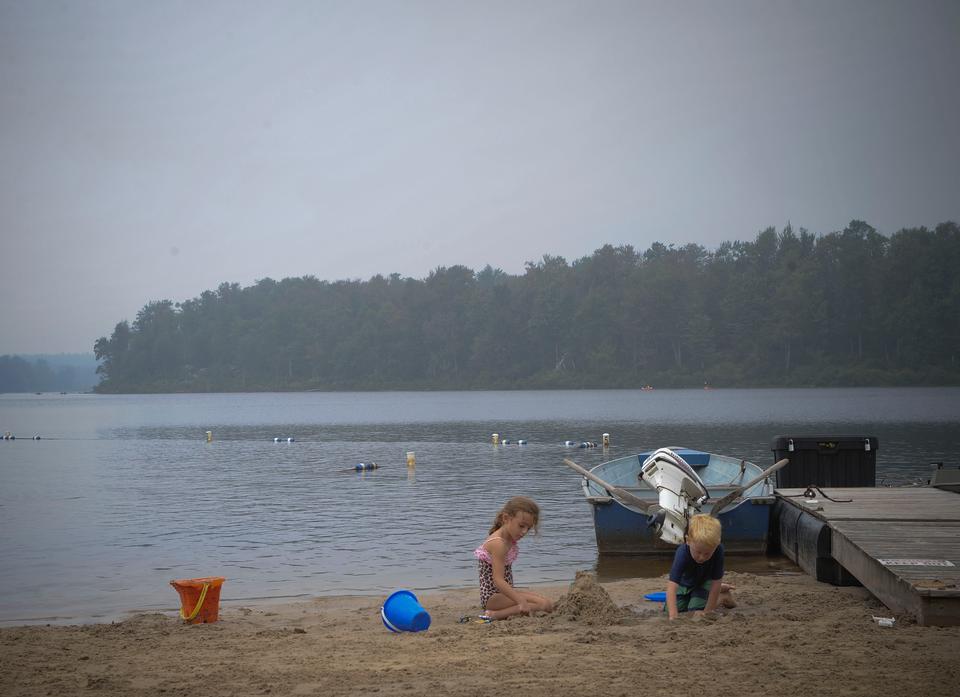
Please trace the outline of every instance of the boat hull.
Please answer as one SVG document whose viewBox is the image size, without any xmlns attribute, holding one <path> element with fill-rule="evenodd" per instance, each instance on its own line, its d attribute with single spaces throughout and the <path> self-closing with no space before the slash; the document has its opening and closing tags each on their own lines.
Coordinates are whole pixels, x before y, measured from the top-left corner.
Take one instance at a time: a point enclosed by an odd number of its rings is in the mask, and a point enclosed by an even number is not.
<svg viewBox="0 0 960 697">
<path fill-rule="evenodd" d="M 592 510 L 598 553 L 605 555 L 623 555 L 661 557 L 672 555 L 676 547 L 659 539 L 643 513 L 619 503 L 600 487 L 584 479 L 583 490 Z M 764 481 L 747 491 L 744 498 L 720 513 L 719 517 L 722 527 L 722 538 L 726 554 L 763 554 L 767 552 L 772 507 L 774 502 L 772 483 Z M 703 513 L 709 513 L 711 504 L 739 484 L 747 481 L 760 472 L 759 466 L 733 458 L 682 448 L 674 448 L 697 472 L 707 486 L 711 497 L 703 506 Z M 650 453 L 643 453 L 600 464 L 591 470 L 610 484 L 628 489 L 633 494 L 656 501 L 658 494 L 638 480 L 641 464 Z"/>
<path fill-rule="evenodd" d="M 676 547 L 662 541 L 653 534 L 653 529 L 647 525 L 647 517 L 625 507 L 608 497 L 595 497 L 588 500 L 592 507 L 598 552 L 602 554 L 615 555 L 663 556 L 672 555 Z M 744 501 L 720 514 L 719 519 L 722 526 L 722 540 L 726 554 L 763 554 L 767 551 L 771 510 L 774 501 L 773 497 L 758 497 Z"/>
</svg>

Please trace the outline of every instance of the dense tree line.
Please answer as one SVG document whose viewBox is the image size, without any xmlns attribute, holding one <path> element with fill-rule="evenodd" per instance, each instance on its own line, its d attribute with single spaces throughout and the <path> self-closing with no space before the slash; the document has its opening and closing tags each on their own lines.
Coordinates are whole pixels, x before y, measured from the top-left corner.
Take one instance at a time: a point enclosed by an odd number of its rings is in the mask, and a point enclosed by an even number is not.
<svg viewBox="0 0 960 697">
<path fill-rule="evenodd" d="M 18 393 L 37 392 L 86 391 L 92 388 L 97 381 L 94 372 L 93 356 L 80 356 L 56 358 L 36 358 L 32 360 L 28 357 L 3 354 L 0 358 L 0 393 L 9 392 Z"/>
<path fill-rule="evenodd" d="M 488 266 L 479 272 L 460 266 L 438 268 L 425 279 L 375 276 L 369 280 L 322 281 L 312 277 L 262 280 L 247 288 L 230 283 L 179 304 L 167 300 L 146 304 L 132 324 L 123 321 L 95 344 L 103 392 L 342 389 L 696 386 L 960 384 L 960 229 L 952 221 L 928 228 L 903 229 L 888 238 L 860 220 L 841 231 L 820 236 L 790 227 L 763 230 L 752 242 L 724 242 L 714 252 L 693 244 L 681 246 L 655 244 L 641 254 L 630 246 L 605 246 L 572 263 L 551 255 L 527 264 L 523 275 L 512 276 Z"/>
</svg>

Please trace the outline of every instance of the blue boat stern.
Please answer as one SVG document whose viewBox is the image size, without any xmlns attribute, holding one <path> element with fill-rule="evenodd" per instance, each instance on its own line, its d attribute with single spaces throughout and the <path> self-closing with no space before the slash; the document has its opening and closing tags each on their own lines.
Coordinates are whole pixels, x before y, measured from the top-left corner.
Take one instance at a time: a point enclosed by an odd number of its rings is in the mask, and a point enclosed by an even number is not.
<svg viewBox="0 0 960 697">
<path fill-rule="evenodd" d="M 602 554 L 616 555 L 663 556 L 674 553 L 675 546 L 661 541 L 654 533 L 654 528 L 649 525 L 649 517 L 628 509 L 609 497 L 594 496 L 587 499 L 592 508 L 598 551 Z M 722 527 L 722 539 L 726 554 L 766 554 L 768 543 L 771 511 L 774 500 L 772 496 L 746 499 L 722 512 L 719 517 Z"/>
</svg>

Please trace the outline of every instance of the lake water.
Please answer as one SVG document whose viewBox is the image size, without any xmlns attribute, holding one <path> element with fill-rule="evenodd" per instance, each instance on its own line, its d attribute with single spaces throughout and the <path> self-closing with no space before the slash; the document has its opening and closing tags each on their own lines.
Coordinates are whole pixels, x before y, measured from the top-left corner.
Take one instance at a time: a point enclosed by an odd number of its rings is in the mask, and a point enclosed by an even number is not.
<svg viewBox="0 0 960 697">
<path fill-rule="evenodd" d="M 114 619 L 130 611 L 173 610 L 179 605 L 169 579 L 219 575 L 227 577 L 222 599 L 229 602 L 326 594 L 387 593 L 399 587 L 424 590 L 475 585 L 477 576 L 471 550 L 484 538 L 497 508 L 511 495 L 526 493 L 542 504 L 541 534 L 524 540 L 515 571 L 519 583 L 570 581 L 578 569 L 597 569 L 605 576 L 635 573 L 627 563 L 598 558 L 589 507 L 582 498 L 578 477 L 560 462 L 572 453 L 583 466 L 660 446 L 680 445 L 747 458 L 761 465 L 773 464 L 770 442 L 777 435 L 853 434 L 878 436 L 877 480 L 892 485 L 926 481 L 931 461 L 960 465 L 960 388 L 859 389 L 321 393 L 103 396 L 91 395 L 0 395 L 0 432 L 11 431 L 18 439 L 0 444 L 0 624 Z M 571 450 L 562 441 L 600 440 L 603 432 L 611 433 L 610 449 Z M 528 446 L 492 446 L 490 435 L 529 441 Z M 361 474 L 346 469 L 373 460 L 381 469 Z M 408 470 L 405 452 L 416 452 L 416 468 Z"/>
</svg>

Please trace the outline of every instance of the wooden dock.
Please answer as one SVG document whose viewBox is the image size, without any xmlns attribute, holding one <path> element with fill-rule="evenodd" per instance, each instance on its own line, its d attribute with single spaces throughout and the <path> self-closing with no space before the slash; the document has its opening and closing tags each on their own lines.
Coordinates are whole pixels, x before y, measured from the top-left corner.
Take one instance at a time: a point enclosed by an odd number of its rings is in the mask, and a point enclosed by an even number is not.
<svg viewBox="0 0 960 697">
<path fill-rule="evenodd" d="M 815 499 L 804 497 L 804 489 L 777 489 L 774 514 L 782 552 L 819 580 L 844 585 L 860 582 L 894 613 L 912 615 L 920 625 L 960 625 L 960 494 L 929 487 L 879 488 L 830 488 L 815 491 Z"/>
</svg>

